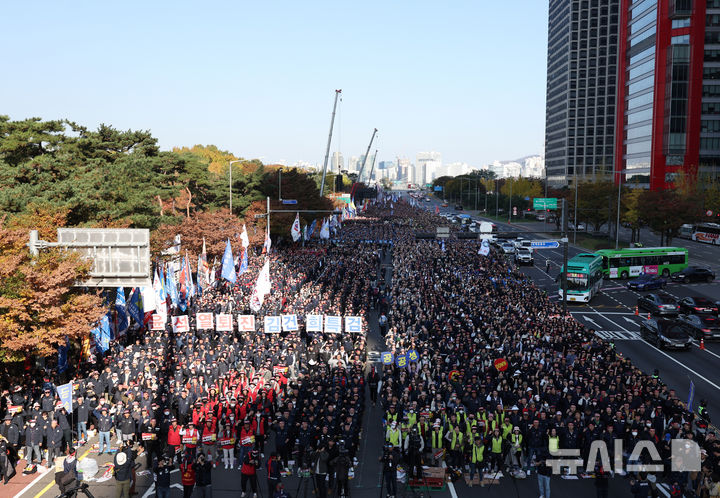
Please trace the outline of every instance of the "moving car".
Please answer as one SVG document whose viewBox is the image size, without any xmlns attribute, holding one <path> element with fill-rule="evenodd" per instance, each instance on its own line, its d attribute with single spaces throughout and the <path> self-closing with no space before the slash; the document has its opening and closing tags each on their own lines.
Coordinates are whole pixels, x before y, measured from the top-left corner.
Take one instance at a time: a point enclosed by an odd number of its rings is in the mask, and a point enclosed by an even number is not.
<svg viewBox="0 0 720 498">
<path fill-rule="evenodd" d="M 425 197 L 424 201 L 426 202 L 430 202 L 430 198 L 429 197 Z"/>
<path fill-rule="evenodd" d="M 667 283 L 667 280 L 657 275 L 643 274 L 630 281 L 626 284 L 627 288 L 640 291 L 648 290 L 661 289 L 665 287 Z"/>
<path fill-rule="evenodd" d="M 518 266 L 523 264 L 527 264 L 534 265 L 534 259 L 531 250 L 527 248 L 522 247 L 516 248 L 515 257 L 515 261 Z"/>
<path fill-rule="evenodd" d="M 441 207 L 448 207 L 449 205 L 447 202 L 443 202 L 441 205 Z"/>
<path fill-rule="evenodd" d="M 683 326 L 677 321 L 665 319 L 652 319 L 648 320 L 644 320 L 641 324 L 640 332 L 643 339 L 659 348 L 669 348 L 689 350 L 692 344 L 692 339 L 685 331 Z"/>
<path fill-rule="evenodd" d="M 581 222 L 579 222 L 577 226 L 577 230 L 586 230 L 586 226 L 585 223 Z M 568 229 L 572 230 L 576 230 L 575 225 L 572 221 L 568 222 Z"/>
<path fill-rule="evenodd" d="M 456 204 L 454 208 L 456 210 L 462 211 L 463 210 L 463 206 L 460 204 Z"/>
<path fill-rule="evenodd" d="M 697 340 L 704 339 L 720 339 L 720 318 L 709 315 L 681 315 L 678 317 L 678 321 L 683 327 L 686 332 Z"/>
<path fill-rule="evenodd" d="M 680 312 L 684 314 L 718 314 L 718 306 L 710 300 L 706 298 L 698 296 L 685 297 L 680 302 Z"/>
<path fill-rule="evenodd" d="M 515 252 L 515 247 L 512 243 L 508 242 L 504 242 L 500 246 L 504 254 L 514 254 Z"/>
<path fill-rule="evenodd" d="M 689 266 L 684 269 L 672 275 L 672 281 L 682 281 L 683 283 L 700 282 L 712 282 L 715 278 L 715 273 L 708 268 L 693 266 Z"/>
<path fill-rule="evenodd" d="M 677 315 L 679 311 L 679 307 L 677 301 L 672 296 L 665 294 L 660 294 L 651 293 L 637 299 L 637 305 L 638 309 L 645 310 L 655 314 L 660 314 Z"/>
<path fill-rule="evenodd" d="M 522 243 L 525 239 L 522 237 L 518 237 L 513 241 L 516 248 L 522 247 Z"/>
</svg>

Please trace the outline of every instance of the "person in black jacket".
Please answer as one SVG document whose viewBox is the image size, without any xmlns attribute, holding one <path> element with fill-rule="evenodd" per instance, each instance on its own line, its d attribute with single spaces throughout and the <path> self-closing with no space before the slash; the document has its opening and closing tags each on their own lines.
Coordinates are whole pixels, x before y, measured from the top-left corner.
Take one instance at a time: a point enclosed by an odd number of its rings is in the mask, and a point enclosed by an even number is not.
<svg viewBox="0 0 720 498">
<path fill-rule="evenodd" d="M 20 433 L 18 428 L 12 421 L 13 417 L 10 415 L 6 415 L 4 419 L 3 423 L 0 427 L 0 435 L 6 439 L 8 447 L 12 448 L 13 451 L 17 451 L 19 447 L 20 437 Z"/>
<path fill-rule="evenodd" d="M 47 462 L 49 468 L 54 464 L 54 459 L 61 454 L 62 448 L 63 432 L 59 426 L 57 420 L 53 419 L 50 424 L 50 427 L 46 430 L 47 448 Z"/>
<path fill-rule="evenodd" d="M 153 469 L 155 476 L 155 485 L 157 498 L 169 498 L 170 494 L 171 472 L 174 468 L 169 458 L 165 458 L 158 460 L 157 464 Z"/>
<path fill-rule="evenodd" d="M 55 481 L 58 485 L 61 493 L 65 493 L 69 489 L 73 488 L 78 479 L 76 453 L 75 449 L 71 447 L 67 456 L 63 462 L 63 471 L 55 473 Z"/>
<path fill-rule="evenodd" d="M 87 423 L 89 419 L 90 408 L 88 403 L 83 396 L 78 396 L 74 407 L 76 411 L 77 431 L 77 435 L 81 445 L 85 444 L 88 438 L 87 433 Z"/>
<path fill-rule="evenodd" d="M 42 454 L 40 448 L 44 435 L 42 430 L 35 419 L 31 419 L 25 431 L 25 456 L 27 465 L 32 465 L 37 457 L 37 462 L 42 463 Z"/>
<path fill-rule="evenodd" d="M 201 497 L 211 497 L 212 495 L 211 481 L 212 469 L 212 464 L 208 461 L 203 453 L 200 452 L 193 466 L 195 471 L 196 479 L 196 489 L 198 490 Z"/>
</svg>

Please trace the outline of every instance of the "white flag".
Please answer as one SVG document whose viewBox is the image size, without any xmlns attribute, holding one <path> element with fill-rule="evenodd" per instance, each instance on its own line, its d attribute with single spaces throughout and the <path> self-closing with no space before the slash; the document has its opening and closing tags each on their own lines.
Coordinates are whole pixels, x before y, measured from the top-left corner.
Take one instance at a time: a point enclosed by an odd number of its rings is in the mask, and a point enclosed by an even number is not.
<svg viewBox="0 0 720 498">
<path fill-rule="evenodd" d="M 489 255 L 490 248 L 489 243 L 487 239 L 483 239 L 481 245 L 480 249 L 478 250 L 478 254 L 485 256 Z"/>
<path fill-rule="evenodd" d="M 241 234 L 240 235 L 240 240 L 243 248 L 247 248 L 249 245 L 249 240 L 245 224 L 243 224 L 243 229 Z"/>
<path fill-rule="evenodd" d="M 323 222 L 320 232 L 320 238 L 325 240 L 329 239 L 330 235 L 329 234 L 329 222 L 326 218 Z"/>
<path fill-rule="evenodd" d="M 258 312 L 262 306 L 265 294 L 270 294 L 271 290 L 271 285 L 269 271 L 269 260 L 266 261 L 258 276 L 257 282 L 250 299 L 250 307 L 254 312 Z"/>
<path fill-rule="evenodd" d="M 291 235 L 293 239 L 295 242 L 300 238 L 301 234 L 300 222 L 299 217 L 299 213 L 296 213 L 296 218 L 291 228 Z"/>
</svg>

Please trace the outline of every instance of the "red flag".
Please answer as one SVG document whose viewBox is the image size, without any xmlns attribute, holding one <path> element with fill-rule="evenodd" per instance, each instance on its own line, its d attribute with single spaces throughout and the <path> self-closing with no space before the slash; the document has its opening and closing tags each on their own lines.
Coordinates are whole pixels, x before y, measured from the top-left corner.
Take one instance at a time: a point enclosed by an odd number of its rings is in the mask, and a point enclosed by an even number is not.
<svg viewBox="0 0 720 498">
<path fill-rule="evenodd" d="M 435 214 L 439 214 L 439 206 L 436 205 L 435 210 Z"/>
</svg>

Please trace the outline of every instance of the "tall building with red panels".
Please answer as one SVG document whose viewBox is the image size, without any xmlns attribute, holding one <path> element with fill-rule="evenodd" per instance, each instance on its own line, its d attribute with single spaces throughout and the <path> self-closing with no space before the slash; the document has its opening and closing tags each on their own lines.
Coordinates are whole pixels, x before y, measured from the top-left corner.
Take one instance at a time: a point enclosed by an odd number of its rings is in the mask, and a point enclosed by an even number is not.
<svg viewBox="0 0 720 498">
<path fill-rule="evenodd" d="M 717 175 L 720 164 L 720 0 L 621 0 L 620 12 L 615 159 L 615 178 L 629 184 L 658 190 L 669 188 L 680 171 L 694 176 L 698 173 Z"/>
</svg>

